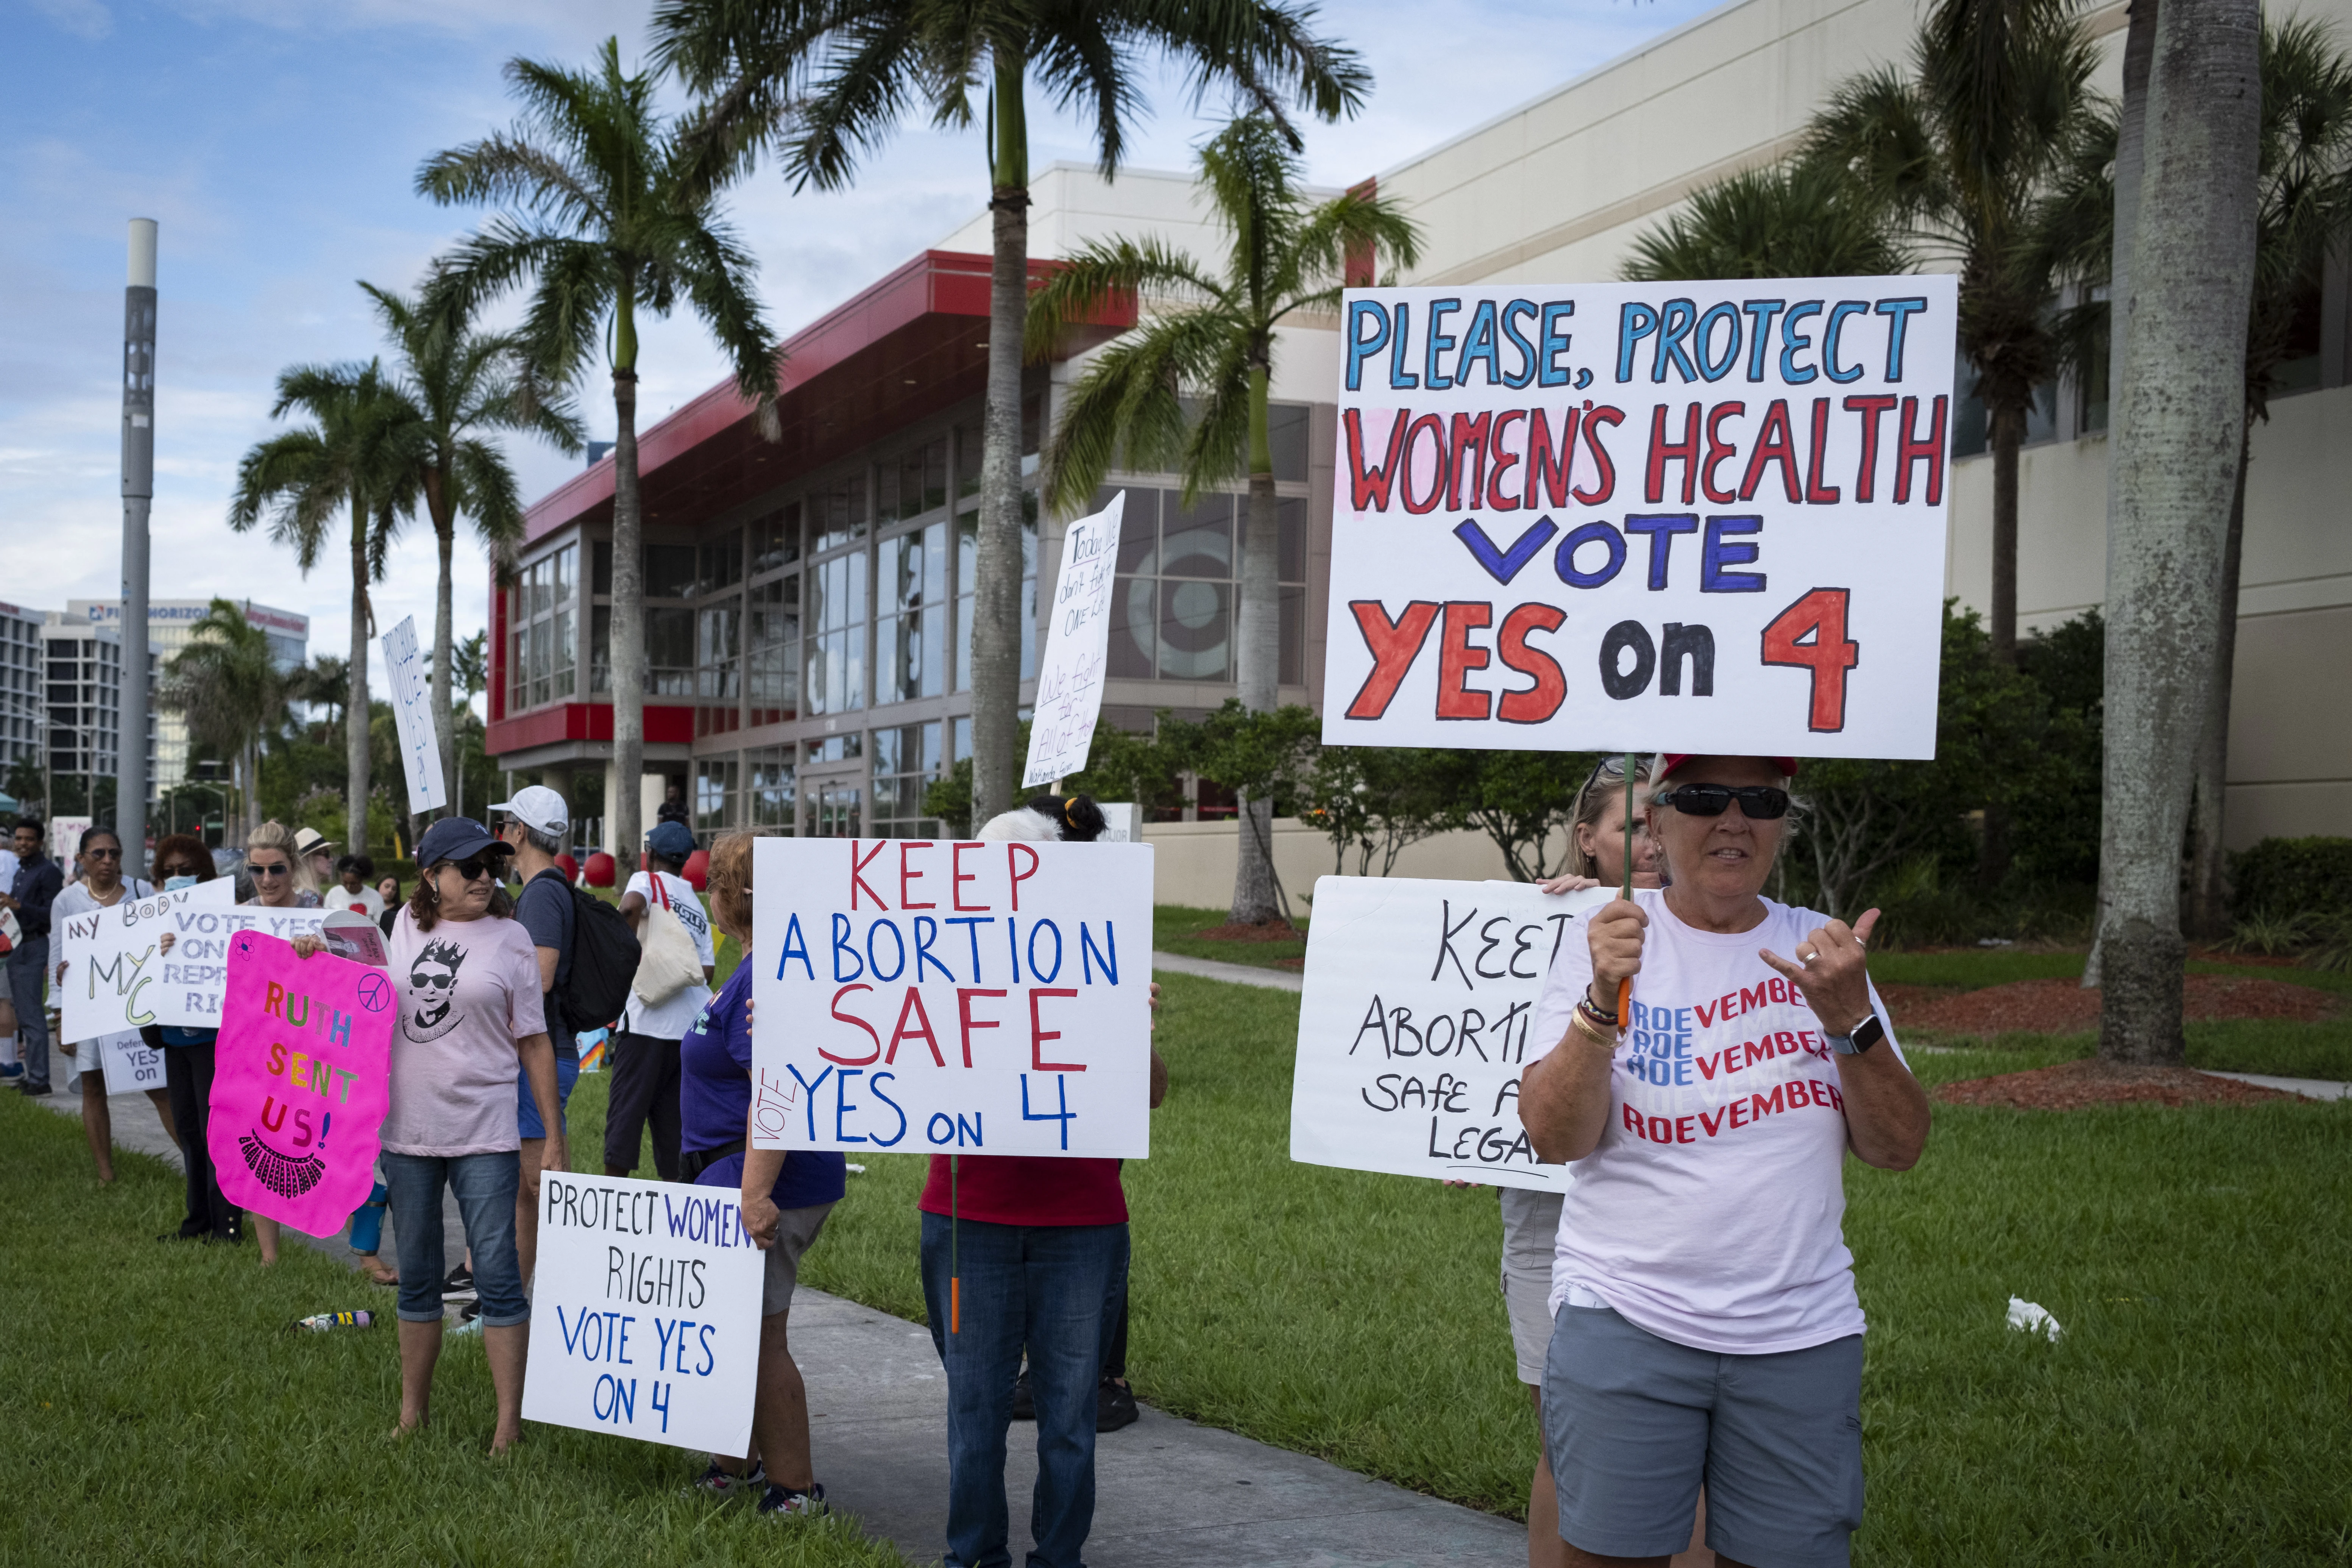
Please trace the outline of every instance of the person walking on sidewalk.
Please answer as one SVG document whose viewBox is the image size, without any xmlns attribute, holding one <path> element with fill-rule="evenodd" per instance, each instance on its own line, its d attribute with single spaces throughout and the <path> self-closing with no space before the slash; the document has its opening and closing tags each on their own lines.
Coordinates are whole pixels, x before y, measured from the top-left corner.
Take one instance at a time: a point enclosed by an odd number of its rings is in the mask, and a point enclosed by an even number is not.
<svg viewBox="0 0 2352 1568">
<path fill-rule="evenodd" d="M 26 817 L 16 822 L 11 838 L 18 867 L 6 893 L 0 893 L 0 907 L 15 915 L 20 935 L 7 960 L 9 988 L 16 1016 L 22 1076 L 18 1090 L 30 1098 L 51 1094 L 45 990 L 49 959 L 52 905 L 63 887 L 62 870 L 44 851 L 46 826 L 38 818 Z"/>
<path fill-rule="evenodd" d="M 513 853 L 513 865 L 523 885 L 515 903 L 515 916 L 534 943 L 546 1031 L 553 1047 L 559 1115 L 568 1114 L 568 1102 L 580 1073 L 575 1031 L 586 1021 L 566 1018 L 560 1001 L 571 981 L 575 920 L 571 886 L 555 859 L 565 851 L 570 827 L 569 805 L 559 793 L 543 785 L 530 785 L 489 810 L 506 814 L 498 837 Z M 516 1246 L 521 1276 L 528 1288 L 535 1268 L 538 1216 L 535 1194 L 549 1132 L 539 1113 L 527 1070 L 519 1070 L 515 1086 L 522 1187 L 518 1192 Z"/>
<path fill-rule="evenodd" d="M 152 894 L 154 887 L 143 879 L 124 877 L 121 840 L 111 828 L 93 827 L 82 833 L 78 853 L 84 870 L 82 879 L 62 889 L 52 907 L 52 919 L 60 922 L 94 910 L 114 907 L 127 897 L 134 900 Z M 111 1119 L 104 1068 L 105 1052 L 110 1043 L 119 1048 L 142 1043 L 139 1031 L 130 1030 L 78 1042 L 73 1048 L 80 1083 L 82 1121 L 100 1185 L 111 1184 L 115 1177 L 111 1151 Z M 178 1140 L 166 1089 L 146 1090 L 165 1130 Z M 67 982 L 68 964 L 61 958 L 54 967 L 61 996 Z"/>
<path fill-rule="evenodd" d="M 647 836 L 646 867 L 631 877 L 619 903 L 620 910 L 641 937 L 650 910 L 657 906 L 674 915 L 693 941 L 702 967 L 703 984 L 688 984 L 656 1003 L 646 1003 L 633 990 L 610 1055 L 613 1063 L 604 1145 L 604 1172 L 609 1176 L 627 1176 L 636 1166 L 646 1124 L 652 1123 L 655 1168 L 661 1181 L 680 1181 L 680 1042 L 711 998 L 709 984 L 715 974 L 715 950 L 707 916 L 691 885 L 679 874 L 697 847 L 692 832 L 683 822 L 663 821 Z"/>
</svg>

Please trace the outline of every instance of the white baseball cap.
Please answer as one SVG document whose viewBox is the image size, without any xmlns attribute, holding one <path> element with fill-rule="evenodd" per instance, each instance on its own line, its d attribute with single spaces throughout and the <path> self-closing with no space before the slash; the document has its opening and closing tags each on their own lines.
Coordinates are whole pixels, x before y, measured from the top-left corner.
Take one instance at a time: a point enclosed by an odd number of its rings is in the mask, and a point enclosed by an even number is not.
<svg viewBox="0 0 2352 1568">
<path fill-rule="evenodd" d="M 495 812 L 504 812 L 541 833 L 553 835 L 566 831 L 570 822 L 569 805 L 559 793 L 544 785 L 530 785 L 517 792 L 511 801 L 492 804 L 489 809 Z"/>
</svg>

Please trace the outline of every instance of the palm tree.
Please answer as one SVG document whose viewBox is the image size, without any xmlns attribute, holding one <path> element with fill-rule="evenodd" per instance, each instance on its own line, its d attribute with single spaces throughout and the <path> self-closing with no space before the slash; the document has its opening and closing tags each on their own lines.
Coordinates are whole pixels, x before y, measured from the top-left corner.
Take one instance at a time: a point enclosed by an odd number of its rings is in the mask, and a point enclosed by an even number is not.
<svg viewBox="0 0 2352 1568">
<path fill-rule="evenodd" d="M 191 741 L 232 760 L 241 795 L 241 814 L 246 819 L 236 842 L 258 822 L 255 809 L 261 740 L 284 712 L 291 682 L 277 669 L 267 634 L 249 622 L 238 603 L 217 596 L 190 629 L 186 644 L 163 665 L 160 704 L 184 716 Z"/>
<path fill-rule="evenodd" d="M 1692 193 L 1687 205 L 1637 237 L 1622 274 L 1629 280 L 1683 280 L 1887 275 L 1909 270 L 1910 256 L 1895 226 L 1874 203 L 1859 197 L 1841 171 L 1822 163 L 1796 162 L 1738 174 Z"/>
<path fill-rule="evenodd" d="M 428 157 L 416 176 L 417 190 L 439 203 L 499 203 L 509 206 L 446 258 L 436 284 L 436 308 L 462 312 L 529 279 L 533 288 L 521 336 L 529 363 L 569 383 L 602 348 L 610 366 L 616 421 L 612 586 L 615 851 L 626 869 L 635 866 L 640 823 L 638 778 L 643 769 L 646 662 L 642 522 L 635 419 L 639 311 L 666 317 L 683 301 L 707 326 L 731 361 L 739 392 L 756 405 L 761 432 L 774 436 L 779 351 L 751 287 L 755 265 L 723 216 L 709 168 L 655 110 L 653 77 L 623 74 L 615 39 L 608 39 L 592 73 L 517 58 L 507 65 L 507 79 L 526 108 L 514 130 Z"/>
<path fill-rule="evenodd" d="M 351 623 L 344 713 L 348 767 L 346 848 L 354 855 L 366 852 L 369 776 L 367 647 L 373 629 L 368 584 L 383 578 L 387 550 L 402 521 L 414 509 L 415 492 L 402 482 L 398 431 L 415 423 L 418 412 L 389 384 L 377 362 L 363 365 L 299 365 L 281 374 L 272 418 L 300 407 L 315 421 L 310 427 L 288 431 L 256 445 L 243 458 L 228 519 L 233 531 L 247 531 L 268 515 L 272 540 L 293 546 L 305 575 L 319 561 L 334 512 L 347 507 L 350 517 Z"/>
<path fill-rule="evenodd" d="M 1022 373 L 1027 279 L 1028 148 L 1025 92 L 1032 75 L 1059 107 L 1083 104 L 1091 114 L 1102 174 L 1116 174 L 1129 118 L 1140 110 L 1134 57 L 1154 48 L 1187 61 L 1195 92 L 1223 84 L 1280 124 L 1285 96 L 1328 121 L 1362 105 L 1370 79 L 1352 51 L 1312 34 L 1313 6 L 1274 0 L 661 0 L 656 11 L 656 56 L 704 98 L 704 127 L 714 154 L 733 159 L 773 143 L 796 187 L 840 188 L 851 180 L 856 162 L 919 106 L 939 127 L 970 127 L 982 117 L 974 99 L 984 96 L 989 141 L 992 258 L 971 665 L 975 822 L 1011 806 L 1019 775 L 1017 721 L 1020 647 Z"/>
<path fill-rule="evenodd" d="M 349 661 L 341 656 L 320 652 L 288 676 L 288 701 L 327 710 L 326 727 L 331 730 L 341 724 L 346 706 L 349 684 Z"/>
<path fill-rule="evenodd" d="M 485 437 L 488 432 L 510 430 L 535 433 L 568 454 L 583 446 L 581 424 L 569 407 L 541 391 L 519 334 L 474 331 L 456 301 L 445 301 L 442 310 L 362 281 L 396 350 L 396 383 L 420 417 L 400 434 L 404 458 L 435 531 L 439 558 L 432 650 L 432 707 L 446 776 L 454 767 L 455 752 L 449 717 L 454 549 L 457 516 L 463 511 L 495 558 L 503 563 L 522 537 L 523 510 L 515 476 L 500 446 Z"/>
<path fill-rule="evenodd" d="M 2105 713 L 2101 1057 L 2113 1062 L 2179 1064 L 2183 1058 L 2179 858 L 2220 616 L 2212 585 L 2220 576 L 2244 425 L 2249 305 L 2253 294 L 2262 107 L 2258 0 L 2161 0 L 2151 58 L 2140 204 L 2130 260 L 2132 298 L 2122 377 L 2115 390 L 2111 474 L 2118 526 L 2108 540 Z"/>
<path fill-rule="evenodd" d="M 2050 319 L 2055 283 L 2030 241 L 2034 217 L 2082 139 L 2095 131 L 2095 104 L 2087 84 L 2097 57 L 2071 0 L 1937 0 L 1923 21 L 1909 69 L 1884 67 L 1843 83 L 1810 126 L 1801 156 L 1842 171 L 1861 194 L 1912 230 L 1921 253 L 1955 261 L 1959 268 L 1958 347 L 1974 370 L 1994 461 L 1992 581 L 1988 625 L 1997 662 L 2015 659 L 2019 452 L 2036 391 L 2054 374 L 2057 353 Z"/>
<path fill-rule="evenodd" d="M 1043 500 L 1065 514 L 1081 510 L 1112 467 L 1181 472 L 1187 505 L 1203 489 L 1245 478 L 1248 485 L 1236 641 L 1239 699 L 1248 712 L 1270 713 L 1278 703 L 1279 630 L 1277 507 L 1270 443 L 1268 395 L 1278 325 L 1301 311 L 1335 311 L 1351 255 L 1412 266 L 1419 255 L 1419 230 L 1394 202 L 1356 192 L 1315 205 L 1301 195 L 1299 162 L 1279 125 L 1260 115 L 1240 117 L 1200 150 L 1201 179 L 1229 241 L 1222 266 L 1213 267 L 1154 240 L 1107 240 L 1085 247 L 1030 300 L 1026 329 L 1031 353 L 1042 353 L 1066 329 L 1118 298 L 1137 297 L 1147 308 L 1142 324 L 1098 354 L 1071 388 L 1048 452 Z M 1244 803 L 1231 921 L 1257 925 L 1276 915 L 1269 799 Z M 1199 399 L 1189 419 L 1184 397 Z"/>
</svg>

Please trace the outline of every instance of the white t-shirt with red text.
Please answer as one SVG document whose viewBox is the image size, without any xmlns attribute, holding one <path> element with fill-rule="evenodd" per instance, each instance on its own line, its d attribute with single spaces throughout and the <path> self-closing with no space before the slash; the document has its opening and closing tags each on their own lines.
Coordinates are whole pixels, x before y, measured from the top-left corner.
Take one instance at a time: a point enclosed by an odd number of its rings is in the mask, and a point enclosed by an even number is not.
<svg viewBox="0 0 2352 1568">
<path fill-rule="evenodd" d="M 1578 1287 L 1640 1327 L 1674 1342 L 1719 1353 L 1763 1354 L 1803 1349 L 1864 1331 L 1842 1225 L 1846 1127 L 1838 1069 L 1819 1022 L 1796 989 L 1761 961 L 1761 948 L 1786 960 L 1828 916 L 1765 900 L 1765 921 L 1730 936 L 1699 931 L 1675 918 L 1659 889 L 1633 894 L 1650 918 L 1628 1026 L 1613 1060 L 1610 1120 L 1593 1153 L 1572 1164 L 1556 1247 L 1550 1307 L 1554 1313 Z M 1585 915 L 1559 946 L 1532 1025 L 1536 1037 L 1559 1042 L 1592 973 Z M 1870 997 L 1883 1022 L 1887 1016 L 1874 986 Z M 1898 1051 L 1891 1032 L 1877 1048 Z"/>
</svg>

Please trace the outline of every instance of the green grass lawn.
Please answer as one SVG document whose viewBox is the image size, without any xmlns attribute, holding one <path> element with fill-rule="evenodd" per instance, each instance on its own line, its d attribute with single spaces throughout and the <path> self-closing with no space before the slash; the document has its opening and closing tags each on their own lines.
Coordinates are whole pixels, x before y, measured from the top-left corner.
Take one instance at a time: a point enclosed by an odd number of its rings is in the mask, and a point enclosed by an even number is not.
<svg viewBox="0 0 2352 1568">
<path fill-rule="evenodd" d="M 1306 905 L 1294 898 L 1295 922 L 1301 934 L 1297 940 L 1285 942 L 1202 941 L 1193 933 L 1224 925 L 1230 918 L 1228 910 L 1171 905 L 1155 905 L 1154 949 L 1187 956 L 1296 970 L 1306 952 L 1305 934 L 1309 922 Z"/>
</svg>

